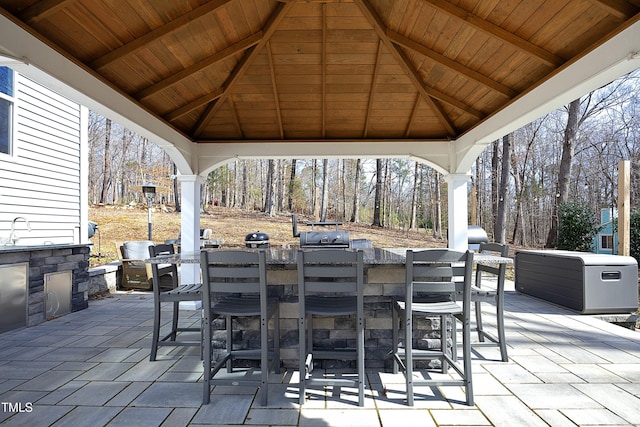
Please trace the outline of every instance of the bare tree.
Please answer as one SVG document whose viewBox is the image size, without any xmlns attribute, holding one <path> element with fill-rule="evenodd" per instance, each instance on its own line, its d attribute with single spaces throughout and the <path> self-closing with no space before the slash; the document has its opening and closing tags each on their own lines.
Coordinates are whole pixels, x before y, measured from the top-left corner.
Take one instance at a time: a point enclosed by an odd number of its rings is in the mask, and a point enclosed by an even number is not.
<svg viewBox="0 0 640 427">
<path fill-rule="evenodd" d="M 112 123 L 110 119 L 107 119 L 106 122 L 104 149 L 104 157 L 102 173 L 103 177 L 101 194 L 100 196 L 99 203 L 104 204 L 108 203 L 107 195 L 108 193 L 110 178 L 109 163 L 110 165 L 110 153 L 111 131 Z"/>
<path fill-rule="evenodd" d="M 352 209 L 351 222 L 357 223 L 359 222 L 360 194 L 360 190 L 359 186 L 360 182 L 361 166 L 361 159 L 357 159 L 355 167 L 354 187 L 353 204 Z"/>
<path fill-rule="evenodd" d="M 498 195 L 498 202 L 494 232 L 494 240 L 499 243 L 505 243 L 506 225 L 506 207 L 507 189 L 509 178 L 509 166 L 512 134 L 509 134 L 503 137 L 502 148 L 503 146 L 502 154 L 499 190 Z"/>
<path fill-rule="evenodd" d="M 382 227 L 381 216 L 381 206 L 383 186 L 383 164 L 382 159 L 376 159 L 376 182 L 375 187 L 374 210 L 372 226 Z"/>
<path fill-rule="evenodd" d="M 441 239 L 443 238 L 442 227 L 442 206 L 441 195 L 440 178 L 440 174 L 436 171 L 434 171 L 434 196 L 435 200 L 433 204 L 433 232 L 432 234 L 434 238 Z"/>
<path fill-rule="evenodd" d="M 497 220 L 498 206 L 498 199 L 499 177 L 499 140 L 496 140 L 492 145 L 491 170 L 491 210 L 494 238 L 495 240 L 495 233 Z"/>
<path fill-rule="evenodd" d="M 293 211 L 293 200 L 295 191 L 296 183 L 296 159 L 291 159 L 291 166 L 288 191 L 288 209 L 290 212 Z"/>
<path fill-rule="evenodd" d="M 580 98 L 571 102 L 567 108 L 568 114 L 566 126 L 564 132 L 562 152 L 558 175 L 557 190 L 558 194 L 552 210 L 551 225 L 545 246 L 549 248 L 557 246 L 558 234 L 558 205 L 567 202 L 569 194 L 569 186 L 573 161 L 575 150 L 575 143 L 579 125 L 578 121 L 580 109 Z"/>
<path fill-rule="evenodd" d="M 416 161 L 414 166 L 413 187 L 411 203 L 410 214 L 410 218 L 409 229 L 413 229 L 417 228 L 416 221 L 417 223 L 417 204 L 419 189 L 418 182 L 419 172 L 418 174 L 419 169 L 419 165 L 417 161 Z"/>
<path fill-rule="evenodd" d="M 328 160 L 323 158 L 322 181 L 321 199 L 320 212 L 320 221 L 327 221 L 328 199 Z"/>
<path fill-rule="evenodd" d="M 275 161 L 272 159 L 268 159 L 268 165 L 267 176 L 265 188 L 265 201 L 263 211 L 270 216 L 275 216 L 275 197 L 276 173 L 275 169 L 276 169 Z"/>
</svg>

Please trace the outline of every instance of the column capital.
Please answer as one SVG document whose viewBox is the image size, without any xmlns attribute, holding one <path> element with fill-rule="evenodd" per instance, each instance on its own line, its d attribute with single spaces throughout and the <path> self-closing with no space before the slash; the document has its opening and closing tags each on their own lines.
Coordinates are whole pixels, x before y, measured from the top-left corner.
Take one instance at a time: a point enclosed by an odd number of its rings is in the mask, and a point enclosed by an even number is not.
<svg viewBox="0 0 640 427">
<path fill-rule="evenodd" d="M 187 183 L 189 182 L 201 184 L 204 182 L 204 178 L 199 175 L 184 175 L 180 174 L 176 176 L 177 180 L 182 183 Z"/>
<path fill-rule="evenodd" d="M 465 182 L 471 177 L 471 173 L 450 173 L 446 175 L 445 174 L 444 178 L 448 183 L 461 182 Z"/>
</svg>

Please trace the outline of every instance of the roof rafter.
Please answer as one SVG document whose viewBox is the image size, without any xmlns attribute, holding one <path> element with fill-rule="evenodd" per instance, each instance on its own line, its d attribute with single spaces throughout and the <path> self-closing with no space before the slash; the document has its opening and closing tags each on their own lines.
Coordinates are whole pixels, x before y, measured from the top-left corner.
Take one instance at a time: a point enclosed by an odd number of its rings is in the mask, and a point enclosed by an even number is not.
<svg viewBox="0 0 640 427">
<path fill-rule="evenodd" d="M 42 0 L 25 9 L 20 15 L 22 20 L 29 24 L 33 24 L 41 20 L 46 18 L 68 6 L 68 5 L 77 1 L 78 0 Z"/>
<path fill-rule="evenodd" d="M 451 136 L 455 136 L 458 133 L 453 124 L 445 113 L 442 108 L 433 98 L 436 98 L 477 117 L 482 117 L 484 114 L 456 99 L 432 88 L 428 88 L 411 65 L 405 55 L 397 48 L 386 34 L 386 28 L 376 13 L 368 4 L 361 0 L 353 0 L 361 9 L 382 41 L 401 66 L 416 88 L 422 95 L 444 125 Z"/>
<path fill-rule="evenodd" d="M 442 55 L 398 33 L 388 29 L 387 34 L 392 42 L 409 49 L 429 58 L 446 67 L 467 77 L 468 78 L 504 95 L 509 98 L 516 96 L 517 92 L 509 87 L 489 78 L 484 75 Z"/>
<path fill-rule="evenodd" d="M 512 46 L 527 54 L 536 58 L 549 66 L 556 67 L 564 63 L 565 59 L 547 51 L 518 36 L 459 7 L 444 0 L 421 0 L 426 4 L 446 13 L 471 25 L 475 28 Z"/>
<path fill-rule="evenodd" d="M 420 98 L 420 94 L 417 94 L 412 110 L 411 114 L 406 127 L 404 135 L 405 138 L 408 138 L 417 113 L 421 97 Z"/>
<path fill-rule="evenodd" d="M 226 101 L 230 104 L 230 108 L 233 121 L 234 124 L 240 136 L 244 139 L 244 134 L 238 115 L 237 109 L 235 104 L 232 99 L 233 98 L 229 98 L 228 97 Z"/>
<path fill-rule="evenodd" d="M 624 0 L 589 0 L 595 5 L 604 9 L 609 13 L 621 19 L 625 20 L 638 13 L 638 9 Z"/>
<path fill-rule="evenodd" d="M 367 138 L 368 127 L 373 106 L 373 100 L 375 95 L 377 78 L 379 73 L 379 67 L 383 44 L 381 39 L 378 44 L 375 63 L 370 92 L 367 109 L 365 119 L 365 123 L 363 133 L 363 138 Z"/>
<path fill-rule="evenodd" d="M 189 113 L 194 110 L 203 106 L 223 96 L 223 89 L 218 89 L 214 91 L 196 99 L 181 107 L 163 116 L 166 120 L 170 122 L 180 117 Z"/>
<path fill-rule="evenodd" d="M 229 95 L 231 90 L 236 84 L 253 62 L 260 51 L 276 30 L 280 22 L 285 16 L 288 11 L 293 7 L 294 3 L 278 3 L 274 11 L 266 23 L 262 31 L 263 37 L 258 44 L 245 54 L 231 73 L 223 86 L 222 95 L 218 97 L 216 102 L 208 106 L 206 110 L 201 116 L 191 132 L 196 138 L 200 136 L 202 130 L 211 117 L 215 114 L 225 100 Z"/>
<path fill-rule="evenodd" d="M 203 60 L 192 65 L 149 87 L 138 92 L 134 97 L 139 100 L 143 100 L 184 80 L 208 67 L 224 60 L 259 43 L 263 36 L 262 32 L 258 32 L 218 52 Z"/>
<path fill-rule="evenodd" d="M 279 96 L 275 74 L 273 56 L 270 42 L 267 42 L 265 47 L 268 57 L 269 68 L 271 81 L 272 86 L 277 118 L 280 137 L 282 139 L 284 139 L 284 128 L 283 124 L 280 104 L 279 100 Z"/>
<path fill-rule="evenodd" d="M 193 21 L 203 17 L 228 3 L 233 0 L 213 0 L 155 29 L 112 51 L 93 61 L 90 65 L 94 70 L 99 70 L 107 66 L 111 63 L 135 52 L 151 43 L 175 32 Z"/>
</svg>

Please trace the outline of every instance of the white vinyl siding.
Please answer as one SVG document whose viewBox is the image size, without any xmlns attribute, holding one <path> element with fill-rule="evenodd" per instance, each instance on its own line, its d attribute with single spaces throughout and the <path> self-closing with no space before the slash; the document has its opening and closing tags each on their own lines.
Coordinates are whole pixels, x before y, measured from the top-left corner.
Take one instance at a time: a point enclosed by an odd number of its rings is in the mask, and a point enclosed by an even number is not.
<svg viewBox="0 0 640 427">
<path fill-rule="evenodd" d="M 82 189 L 84 185 L 81 173 L 81 161 L 85 144 L 82 140 L 87 134 L 82 127 L 86 125 L 81 106 L 22 76 L 16 74 L 16 108 L 15 113 L 14 152 L 12 158 L 0 158 L 0 238 L 7 238 L 13 219 L 20 216 L 30 221 L 32 231 L 28 233 L 26 225 L 22 220 L 16 225 L 20 238 L 20 244 L 67 243 L 79 243 L 84 231 L 81 227 L 86 218 Z"/>
</svg>

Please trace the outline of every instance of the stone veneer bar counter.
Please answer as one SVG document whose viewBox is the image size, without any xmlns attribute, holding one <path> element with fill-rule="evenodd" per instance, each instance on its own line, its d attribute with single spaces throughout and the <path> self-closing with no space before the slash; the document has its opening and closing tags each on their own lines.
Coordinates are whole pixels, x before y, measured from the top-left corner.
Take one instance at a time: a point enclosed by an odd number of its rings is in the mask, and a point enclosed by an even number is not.
<svg viewBox="0 0 640 427">
<path fill-rule="evenodd" d="M 392 304 L 394 296 L 404 295 L 405 269 L 405 249 L 364 248 L 365 278 L 365 363 L 368 368 L 390 368 L 392 361 L 387 357 L 392 347 Z M 298 358 L 298 326 L 296 249 L 267 248 L 267 278 L 270 296 L 280 297 L 281 335 L 281 358 L 286 367 L 296 367 Z M 319 346 L 334 348 L 355 345 L 355 318 L 347 316 L 341 316 L 332 318 L 314 318 L 314 342 Z M 437 348 L 439 344 L 439 319 L 421 319 L 417 326 L 420 331 L 420 340 L 422 348 Z M 235 335 L 238 345 L 249 348 L 255 342 L 258 325 L 250 322 L 236 326 L 240 331 Z M 199 263 L 200 252 L 188 252 L 146 261 L 162 263 Z M 509 258 L 490 257 L 476 253 L 477 261 L 502 262 L 512 262 Z M 214 335 L 219 341 L 220 348 L 224 348 L 224 320 L 220 319 L 220 333 Z M 340 366 L 332 362 L 333 367 Z"/>
<path fill-rule="evenodd" d="M 22 326 L 34 326 L 47 320 L 47 301 L 45 277 L 53 277 L 58 273 L 68 273 L 70 290 L 69 295 L 70 301 L 61 301 L 68 306 L 71 313 L 88 307 L 88 287 L 89 283 L 88 264 L 90 248 L 88 244 L 52 244 L 50 245 L 36 245 L 32 246 L 10 245 L 0 246 L 0 267 L 8 268 L 18 265 L 27 265 L 26 286 L 25 294 L 26 300 L 26 320 Z M 11 286 L 16 287 L 16 284 L 4 283 L 0 279 L 0 292 Z M 66 292 L 63 293 L 66 300 Z"/>
</svg>

